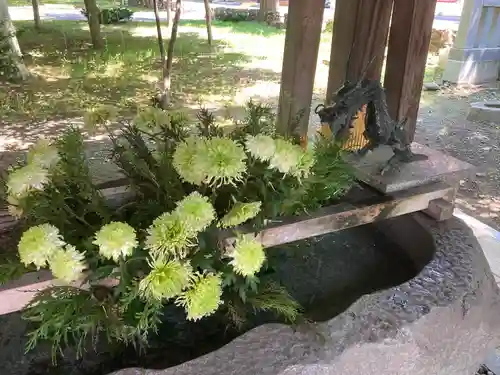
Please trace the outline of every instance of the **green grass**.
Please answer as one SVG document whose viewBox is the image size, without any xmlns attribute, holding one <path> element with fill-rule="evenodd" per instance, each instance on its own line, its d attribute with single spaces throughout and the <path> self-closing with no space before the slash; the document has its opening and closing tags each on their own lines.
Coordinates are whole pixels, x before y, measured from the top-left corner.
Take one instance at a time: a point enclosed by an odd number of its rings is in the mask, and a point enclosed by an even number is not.
<svg viewBox="0 0 500 375">
<path fill-rule="evenodd" d="M 123 115 L 133 113 L 139 105 L 147 104 L 154 93 L 161 74 L 161 67 L 154 23 L 129 23 L 117 26 L 102 26 L 106 41 L 106 49 L 99 53 L 91 48 L 88 29 L 85 22 L 63 21 L 46 21 L 40 34 L 34 30 L 31 22 L 16 22 L 18 37 L 28 67 L 35 76 L 27 82 L 0 86 L 0 117 L 11 123 L 22 121 L 41 121 L 79 116 L 90 106 L 100 103 L 116 105 Z M 234 49 L 230 40 L 219 39 L 211 49 L 207 42 L 204 28 L 182 27 L 176 44 L 172 81 L 173 103 L 181 107 L 198 107 L 201 102 L 230 98 L 242 87 L 258 80 L 278 81 L 280 76 L 273 71 L 245 66 L 261 56 L 253 56 L 239 49 Z M 218 29 L 217 24 L 213 30 L 230 38 L 232 30 Z M 240 25 L 244 32 L 253 26 Z M 257 30 L 261 30 L 262 26 L 254 23 Z M 258 32 L 254 32 L 255 38 L 261 38 Z M 168 36 L 169 32 L 165 29 L 163 35 Z"/>
<path fill-rule="evenodd" d="M 217 21 L 215 20 L 211 22 L 213 27 L 221 29 L 225 29 L 230 32 L 237 33 L 241 33 L 249 35 L 271 36 L 278 35 L 285 35 L 285 30 L 274 27 L 269 26 L 265 23 L 249 22 L 231 22 Z M 180 22 L 180 26 L 188 26 L 200 28 L 205 28 L 206 24 L 204 20 L 185 20 Z"/>
</svg>

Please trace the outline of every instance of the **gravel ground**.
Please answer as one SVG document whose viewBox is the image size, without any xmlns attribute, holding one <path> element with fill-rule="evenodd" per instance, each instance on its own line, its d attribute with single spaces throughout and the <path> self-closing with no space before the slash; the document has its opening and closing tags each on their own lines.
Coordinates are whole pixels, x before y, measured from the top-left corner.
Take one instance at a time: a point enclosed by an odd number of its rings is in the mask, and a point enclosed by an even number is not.
<svg viewBox="0 0 500 375">
<path fill-rule="evenodd" d="M 478 101 L 491 100 L 498 100 L 500 92 L 497 88 L 479 90 L 468 90 L 446 89 L 439 92 L 423 92 L 415 140 L 430 147 L 441 151 L 478 167 L 477 172 L 470 177 L 461 181 L 457 203 L 459 207 L 473 216 L 491 226 L 500 230 L 500 120 L 495 124 L 491 123 L 471 122 L 466 119 L 469 108 L 469 103 Z"/>
</svg>

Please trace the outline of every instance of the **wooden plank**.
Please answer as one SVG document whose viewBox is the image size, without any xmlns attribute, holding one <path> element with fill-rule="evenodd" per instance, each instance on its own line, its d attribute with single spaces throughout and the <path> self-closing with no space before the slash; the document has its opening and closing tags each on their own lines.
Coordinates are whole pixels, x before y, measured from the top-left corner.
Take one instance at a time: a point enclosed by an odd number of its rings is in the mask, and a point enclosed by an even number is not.
<svg viewBox="0 0 500 375">
<path fill-rule="evenodd" d="M 279 102 L 277 128 L 280 133 L 286 135 L 292 134 L 298 121 L 300 136 L 307 136 L 310 111 L 320 41 L 324 6 L 324 0 L 290 0 L 284 51 L 281 86 Z M 299 122 L 297 116 L 301 116 Z"/>
<path fill-rule="evenodd" d="M 346 78 L 350 80 L 357 80 L 367 67 L 366 78 L 380 79 L 381 75 L 390 21 L 393 0 L 337 0 L 335 8 L 332 43 L 326 101 L 330 102 L 333 95 L 343 83 Z"/>
<path fill-rule="evenodd" d="M 267 248 L 297 241 L 312 237 L 342 230 L 407 214 L 427 209 L 431 201 L 445 197 L 453 193 L 454 188 L 440 182 L 397 193 L 388 196 L 384 196 L 373 202 L 363 202 L 358 205 L 348 204 L 343 204 L 327 207 L 311 215 L 287 219 L 272 225 L 255 234 L 256 238 Z M 223 246 L 230 247 L 234 246 L 235 236 L 229 231 L 221 234 L 221 239 Z M 253 233 L 243 228 L 238 230 L 239 233 Z"/>
<path fill-rule="evenodd" d="M 432 30 L 436 0 L 395 0 L 389 39 L 389 43 L 385 77 L 384 82 L 390 114 L 395 120 L 408 119 L 408 141 L 413 141 L 414 137 L 428 51 Z"/>
<path fill-rule="evenodd" d="M 414 189 L 387 196 L 369 193 L 368 198 L 327 207 L 311 215 L 286 219 L 275 223 L 255 234 L 257 239 L 267 248 L 353 227 L 383 220 L 427 209 L 432 201 L 449 196 L 455 189 L 443 183 L 434 183 Z M 51 278 L 50 272 L 44 270 L 27 274 L 17 280 L 7 283 L 0 287 L 0 315 L 22 310 L 38 291 L 59 284 Z M 224 230 L 220 235 L 222 247 L 231 248 L 234 244 L 234 232 Z M 116 285 L 117 279 L 106 279 L 102 281 L 106 285 Z M 239 228 L 238 233 L 252 233 L 244 228 Z M 85 289 L 89 286 L 76 283 L 74 285 Z"/>
</svg>

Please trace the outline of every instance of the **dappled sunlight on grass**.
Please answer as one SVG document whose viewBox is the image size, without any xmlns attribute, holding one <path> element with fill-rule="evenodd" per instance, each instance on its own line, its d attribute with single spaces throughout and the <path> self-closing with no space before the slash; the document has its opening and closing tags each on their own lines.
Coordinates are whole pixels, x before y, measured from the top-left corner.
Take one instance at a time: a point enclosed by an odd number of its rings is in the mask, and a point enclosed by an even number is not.
<svg viewBox="0 0 500 375">
<path fill-rule="evenodd" d="M 18 36 L 28 67 L 36 76 L 22 84 L 12 84 L 0 87 L 0 114 L 9 124 L 21 121 L 36 122 L 81 116 L 85 109 L 97 103 L 117 105 L 121 116 L 131 116 L 140 105 L 148 104 L 157 87 L 161 72 L 161 67 L 154 23 L 144 26 L 133 23 L 116 26 L 103 26 L 103 33 L 106 38 L 106 47 L 103 52 L 92 51 L 87 28 L 84 22 L 73 22 L 55 21 L 45 23 L 43 32 L 39 34 L 22 22 L 17 24 L 21 31 Z M 195 27 L 184 27 L 180 32 L 176 45 L 172 79 L 172 101 L 176 107 L 185 107 L 191 103 L 201 103 L 206 100 L 218 104 L 232 99 L 239 89 L 260 80 L 277 82 L 281 76 L 272 69 L 263 69 L 251 62 L 259 58 L 233 48 L 232 40 L 216 41 L 213 47 L 208 46 L 203 30 Z M 170 35 L 165 29 L 165 36 Z"/>
</svg>

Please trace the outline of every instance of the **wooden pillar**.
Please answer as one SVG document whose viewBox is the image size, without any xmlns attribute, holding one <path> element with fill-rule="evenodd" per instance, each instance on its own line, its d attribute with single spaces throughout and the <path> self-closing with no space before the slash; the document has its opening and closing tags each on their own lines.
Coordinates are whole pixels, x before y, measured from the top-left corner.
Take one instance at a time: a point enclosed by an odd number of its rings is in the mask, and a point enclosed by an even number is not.
<svg viewBox="0 0 500 375">
<path fill-rule="evenodd" d="M 414 137 L 428 51 L 432 30 L 436 0 L 394 0 L 394 9 L 389 39 L 389 45 L 384 83 L 390 114 L 397 121 L 408 117 L 408 141 L 412 141 Z"/>
<path fill-rule="evenodd" d="M 283 59 L 282 77 L 279 102 L 277 127 L 279 132 L 284 135 L 291 135 L 294 130 L 293 126 L 298 123 L 300 136 L 304 136 L 307 134 L 317 60 L 320 41 L 325 0 L 290 0 L 289 5 L 287 26 Z"/>
<path fill-rule="evenodd" d="M 336 0 L 332 42 L 327 93 L 327 102 L 329 102 L 334 94 L 346 79 L 357 80 L 363 71 L 368 67 L 366 78 L 380 79 L 388 33 L 393 0 Z"/>
</svg>

